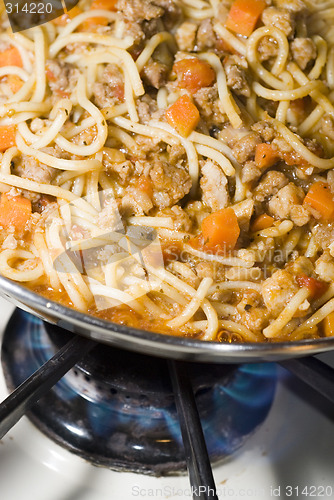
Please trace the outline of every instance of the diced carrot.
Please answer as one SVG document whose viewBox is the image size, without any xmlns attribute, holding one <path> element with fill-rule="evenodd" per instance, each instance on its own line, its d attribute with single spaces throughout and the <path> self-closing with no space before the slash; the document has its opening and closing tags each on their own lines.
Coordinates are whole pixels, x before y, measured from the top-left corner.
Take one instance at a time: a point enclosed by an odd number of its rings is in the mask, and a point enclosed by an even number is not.
<svg viewBox="0 0 334 500">
<path fill-rule="evenodd" d="M 52 22 L 58 26 L 64 26 L 67 24 L 78 15 L 82 13 L 82 10 L 78 7 L 76 6 L 71 9 L 61 16 L 53 20 L 54 21 Z"/>
<path fill-rule="evenodd" d="M 199 111 L 187 95 L 183 95 L 172 105 L 168 108 L 166 112 L 166 116 L 168 123 L 178 131 L 182 136 L 187 137 L 196 127 L 200 119 Z"/>
<path fill-rule="evenodd" d="M 0 67 L 9 66 L 14 66 L 23 67 L 21 56 L 19 51 L 16 47 L 12 47 L 2 52 L 0 52 Z"/>
<path fill-rule="evenodd" d="M 235 0 L 232 5 L 226 23 L 226 27 L 238 34 L 246 36 L 250 36 L 254 29 L 262 13 L 266 6 L 266 0 Z"/>
<path fill-rule="evenodd" d="M 9 86 L 12 92 L 15 93 L 19 91 L 23 84 L 23 82 L 18 76 L 14 74 L 10 74 L 7 79 Z"/>
<path fill-rule="evenodd" d="M 325 337 L 329 337 L 334 336 L 334 312 L 331 312 L 327 317 L 326 316 L 322 322 L 323 330 Z"/>
<path fill-rule="evenodd" d="M 201 226 L 204 244 L 205 248 L 213 250 L 218 247 L 223 250 L 232 250 L 235 246 L 240 233 L 237 216 L 232 208 L 226 208 L 213 213 L 207 217 L 203 219 Z"/>
<path fill-rule="evenodd" d="M 30 201 L 22 196 L 8 197 L 7 194 L 3 193 L 0 200 L 0 225 L 5 228 L 13 226 L 19 232 L 23 232 L 26 224 L 31 215 L 32 210 Z"/>
<path fill-rule="evenodd" d="M 117 0 L 94 0 L 91 6 L 91 10 L 101 10 L 116 11 Z M 85 20 L 83 24 L 83 29 L 86 30 L 96 27 L 98 25 L 104 26 L 108 25 L 109 21 L 106 17 L 92 17 Z"/>
<path fill-rule="evenodd" d="M 141 175 L 138 180 L 138 184 L 137 185 L 138 189 L 145 193 L 146 194 L 151 198 L 153 197 L 153 191 L 152 184 L 151 180 L 147 177 L 143 175 Z"/>
<path fill-rule="evenodd" d="M 274 222 L 274 218 L 266 214 L 261 214 L 255 219 L 251 225 L 251 231 L 253 232 L 257 232 L 268 228 L 272 226 Z"/>
<path fill-rule="evenodd" d="M 328 290 L 329 284 L 325 282 L 308 276 L 304 274 L 300 275 L 296 277 L 297 284 L 301 287 L 305 287 L 309 289 L 310 293 L 310 298 L 312 299 L 316 299 L 320 297 Z"/>
<path fill-rule="evenodd" d="M 200 88 L 211 86 L 215 80 L 216 76 L 215 72 L 209 63 L 194 57 L 180 60 L 174 64 L 173 69 L 177 76 L 179 87 L 187 89 L 192 93 L 197 92 Z"/>
<path fill-rule="evenodd" d="M 97 26 L 107 26 L 109 22 L 109 20 L 105 17 L 90 17 L 85 20 L 82 24 L 82 31 L 96 30 Z"/>
<path fill-rule="evenodd" d="M 118 0 L 94 0 L 92 4 L 91 5 L 91 9 L 95 9 L 95 10 L 99 9 L 111 11 L 116 11 L 116 5 Z"/>
<path fill-rule="evenodd" d="M 317 211 L 323 219 L 328 220 L 334 220 L 334 198 L 329 186 L 327 183 L 319 181 L 313 184 L 310 188 L 305 198 L 304 197 L 303 205 L 308 205 Z"/>
<path fill-rule="evenodd" d="M 13 124 L 12 126 L 0 126 L 0 151 L 2 152 L 16 144 L 15 140 L 16 132 L 16 128 Z"/>
<path fill-rule="evenodd" d="M 279 157 L 278 151 L 274 149 L 272 145 L 265 143 L 256 145 L 255 160 L 256 166 L 261 169 L 264 168 L 268 168 L 274 165 L 278 161 Z"/>
</svg>

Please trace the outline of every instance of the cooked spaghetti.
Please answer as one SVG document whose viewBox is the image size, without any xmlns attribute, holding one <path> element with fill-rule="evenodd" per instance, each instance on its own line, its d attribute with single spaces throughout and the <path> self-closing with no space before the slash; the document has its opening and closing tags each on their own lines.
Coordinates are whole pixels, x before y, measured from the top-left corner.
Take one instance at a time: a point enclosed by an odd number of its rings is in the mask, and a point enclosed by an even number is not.
<svg viewBox="0 0 334 500">
<path fill-rule="evenodd" d="M 80 0 L 78 6 L 51 23 L 12 35 L 5 12 L 2 16 L 0 38 L 0 227 L 0 273 L 61 304 L 113 321 L 162 333 L 223 342 L 270 342 L 334 336 L 334 89 L 334 1 L 299 0 L 129 0 Z"/>
</svg>

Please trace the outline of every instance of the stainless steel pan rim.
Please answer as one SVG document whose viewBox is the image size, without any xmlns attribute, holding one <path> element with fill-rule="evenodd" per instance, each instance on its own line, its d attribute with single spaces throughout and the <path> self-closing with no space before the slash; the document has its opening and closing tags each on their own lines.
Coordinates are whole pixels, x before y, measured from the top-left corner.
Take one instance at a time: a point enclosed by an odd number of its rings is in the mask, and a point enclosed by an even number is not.
<svg viewBox="0 0 334 500">
<path fill-rule="evenodd" d="M 181 337 L 165 335 L 117 324 L 83 313 L 79 312 L 50 300 L 27 289 L 23 286 L 8 279 L 0 276 L 0 295 L 21 308 L 43 319 L 73 332 L 113 346 L 146 354 L 169 358 L 200 362 L 235 363 L 274 361 L 320 353 L 334 349 L 334 337 L 311 340 L 304 340 L 296 342 L 229 344 L 197 340 Z"/>
</svg>

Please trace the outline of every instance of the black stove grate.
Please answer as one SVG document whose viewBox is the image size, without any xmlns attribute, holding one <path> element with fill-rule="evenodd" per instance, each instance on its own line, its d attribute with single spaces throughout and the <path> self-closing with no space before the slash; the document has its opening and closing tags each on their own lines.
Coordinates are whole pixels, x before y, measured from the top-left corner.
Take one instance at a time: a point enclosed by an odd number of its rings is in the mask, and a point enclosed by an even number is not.
<svg viewBox="0 0 334 500">
<path fill-rule="evenodd" d="M 185 457 L 194 499 L 195 498 L 203 500 L 210 499 L 218 499 L 209 457 L 192 385 L 192 379 L 189 375 L 189 363 L 170 360 L 168 366 L 181 428 Z M 0 404 L 0 439 L 4 436 L 19 419 L 31 409 L 34 404 L 43 396 L 76 364 L 98 345 L 95 341 L 72 335 L 69 341 L 59 349 L 53 357 L 47 361 L 34 373 L 29 377 Z M 303 380 L 332 402 L 334 402 L 334 370 L 314 357 L 282 361 L 281 365 Z"/>
</svg>

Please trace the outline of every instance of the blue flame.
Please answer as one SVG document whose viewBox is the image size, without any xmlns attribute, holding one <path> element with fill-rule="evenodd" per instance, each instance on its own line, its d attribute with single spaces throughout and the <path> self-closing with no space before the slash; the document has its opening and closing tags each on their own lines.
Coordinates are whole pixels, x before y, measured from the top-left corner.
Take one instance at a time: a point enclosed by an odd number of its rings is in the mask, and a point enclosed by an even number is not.
<svg viewBox="0 0 334 500">
<path fill-rule="evenodd" d="M 197 401 L 209 453 L 215 461 L 235 452 L 266 418 L 274 398 L 277 378 L 276 365 L 271 363 L 239 365 L 235 371 L 225 382 L 217 381 L 211 388 L 198 394 Z M 118 393 L 117 399 L 106 391 L 94 401 L 91 396 L 85 398 L 84 394 L 78 392 L 73 384 L 73 377 L 66 376 L 52 389 L 61 401 L 80 401 L 95 440 L 113 440 L 113 436 L 132 432 L 132 447 L 140 453 L 142 446 L 142 436 L 149 435 L 159 443 L 175 442 L 182 449 L 182 440 L 176 408 L 174 404 L 161 408 L 150 405 L 131 404 L 131 400 L 123 400 Z M 46 333 L 41 320 L 21 311 L 16 316 L 15 333 L 25 347 L 17 358 L 17 366 L 12 368 L 17 377 L 15 383 L 19 384 L 54 354 L 54 349 Z"/>
</svg>

